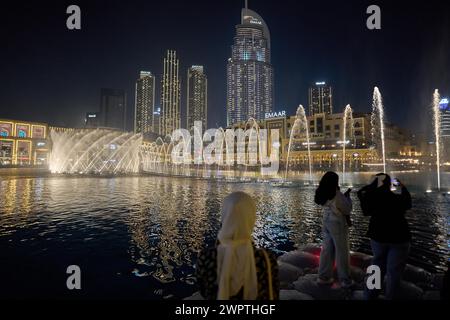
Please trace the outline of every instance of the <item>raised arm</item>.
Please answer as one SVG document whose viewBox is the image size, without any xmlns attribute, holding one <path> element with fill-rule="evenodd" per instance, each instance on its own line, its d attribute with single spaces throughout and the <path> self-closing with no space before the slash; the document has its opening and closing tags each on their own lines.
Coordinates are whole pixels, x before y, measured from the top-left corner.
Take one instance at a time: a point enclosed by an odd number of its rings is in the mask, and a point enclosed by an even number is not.
<svg viewBox="0 0 450 320">
<path fill-rule="evenodd" d="M 401 190 L 401 196 L 400 194 L 403 209 L 406 210 L 408 210 L 412 208 L 412 199 L 410 194 L 406 187 L 403 184 Z"/>
</svg>

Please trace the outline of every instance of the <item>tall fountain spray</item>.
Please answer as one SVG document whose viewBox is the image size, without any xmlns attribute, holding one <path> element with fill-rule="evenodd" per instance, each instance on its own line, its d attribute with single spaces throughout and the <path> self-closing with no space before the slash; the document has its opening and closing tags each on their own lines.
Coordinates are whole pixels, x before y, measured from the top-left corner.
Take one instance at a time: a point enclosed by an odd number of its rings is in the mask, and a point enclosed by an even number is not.
<svg viewBox="0 0 450 320">
<path fill-rule="evenodd" d="M 433 109 L 434 131 L 435 135 L 436 157 L 436 165 L 437 181 L 437 185 L 439 191 L 441 186 L 440 179 L 440 153 L 441 141 L 440 136 L 441 120 L 440 105 L 439 107 L 440 101 L 440 95 L 438 90 L 437 88 L 434 92 L 433 97 Z"/>
<path fill-rule="evenodd" d="M 308 152 L 309 174 L 309 181 L 312 181 L 312 167 L 311 156 L 310 143 L 309 126 L 304 107 L 300 105 L 297 110 L 296 114 L 296 118 L 291 130 L 289 142 L 287 155 L 286 162 L 285 179 L 287 179 L 289 166 L 289 162 L 292 143 L 292 141 L 295 135 L 295 128 L 300 130 L 303 128 L 305 131 L 307 147 Z"/>
<path fill-rule="evenodd" d="M 346 105 L 344 112 L 343 123 L 343 139 L 342 143 L 343 147 L 342 164 L 342 171 L 343 183 L 345 183 L 346 165 L 346 155 L 347 133 L 348 129 L 347 131 L 348 126 L 350 126 L 350 137 L 354 137 L 354 126 L 353 115 L 353 111 L 350 105 Z"/>
<path fill-rule="evenodd" d="M 382 140 L 381 141 L 381 149 L 383 165 L 383 172 L 386 172 L 386 165 L 385 144 L 384 111 L 382 97 L 378 87 L 375 87 L 373 93 L 372 111 L 371 118 L 371 127 L 372 143 L 373 141 L 378 149 L 379 146 L 378 139 Z"/>
</svg>

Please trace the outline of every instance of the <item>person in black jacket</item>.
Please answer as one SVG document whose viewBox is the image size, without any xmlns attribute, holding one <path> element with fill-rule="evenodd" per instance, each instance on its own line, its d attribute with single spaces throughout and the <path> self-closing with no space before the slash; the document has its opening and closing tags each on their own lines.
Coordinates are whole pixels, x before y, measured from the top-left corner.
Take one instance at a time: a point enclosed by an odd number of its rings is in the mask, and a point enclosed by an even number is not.
<svg viewBox="0 0 450 320">
<path fill-rule="evenodd" d="M 412 208 L 411 196 L 405 186 L 399 181 L 398 182 L 401 189 L 401 194 L 397 194 L 391 191 L 391 178 L 386 174 L 378 174 L 372 183 L 358 191 L 358 196 L 361 202 L 361 206 L 364 215 L 370 216 L 369 228 L 367 234 L 371 241 L 371 245 L 373 253 L 373 259 L 372 264 L 377 266 L 381 269 L 382 280 L 386 274 L 386 280 L 385 297 L 390 300 L 398 298 L 398 291 L 403 273 L 409 253 L 411 235 L 405 215 L 406 211 Z M 366 296 L 369 300 L 377 298 L 379 294 L 379 290 L 370 290 L 366 289 Z"/>
</svg>

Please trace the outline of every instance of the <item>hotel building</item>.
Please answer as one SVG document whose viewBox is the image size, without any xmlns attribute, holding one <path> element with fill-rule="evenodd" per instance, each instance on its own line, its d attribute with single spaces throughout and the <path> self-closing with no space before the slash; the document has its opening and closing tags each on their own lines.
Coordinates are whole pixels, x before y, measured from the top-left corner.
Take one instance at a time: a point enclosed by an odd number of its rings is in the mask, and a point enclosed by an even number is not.
<svg viewBox="0 0 450 320">
<path fill-rule="evenodd" d="M 241 13 L 241 24 L 236 26 L 236 34 L 232 48 L 231 56 L 228 61 L 227 68 L 227 125 L 231 125 L 252 118 L 259 120 L 264 119 L 264 114 L 272 112 L 274 101 L 274 79 L 273 68 L 271 62 L 271 44 L 270 33 L 267 25 L 262 18 L 255 12 L 245 7 Z"/>
</svg>

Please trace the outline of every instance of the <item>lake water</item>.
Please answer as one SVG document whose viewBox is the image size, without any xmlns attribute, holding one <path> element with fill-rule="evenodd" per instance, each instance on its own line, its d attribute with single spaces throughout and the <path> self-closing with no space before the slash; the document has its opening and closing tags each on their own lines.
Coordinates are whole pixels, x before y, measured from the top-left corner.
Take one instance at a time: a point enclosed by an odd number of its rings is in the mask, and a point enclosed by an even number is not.
<svg viewBox="0 0 450 320">
<path fill-rule="evenodd" d="M 321 242 L 321 211 L 313 202 L 314 186 L 287 188 L 275 187 L 267 183 L 230 183 L 212 180 L 150 176 L 135 176 L 110 178 L 92 177 L 71 177 L 46 175 L 30 177 L 0 176 L 0 297 L 79 298 L 128 298 L 157 299 L 182 298 L 196 291 L 193 266 L 198 252 L 204 245 L 213 243 L 220 225 L 220 206 L 224 197 L 232 191 L 240 190 L 250 193 L 258 202 L 258 214 L 255 235 L 257 245 L 269 248 L 280 254 L 307 243 Z M 408 217 L 413 234 L 413 242 L 410 262 L 433 272 L 444 272 L 449 253 L 450 196 L 444 192 L 424 193 L 433 183 L 430 173 L 397 173 L 400 178 L 411 187 L 414 208 L 409 213 Z M 370 253 L 370 247 L 365 236 L 368 221 L 361 213 L 355 193 L 353 193 L 354 207 L 353 218 L 355 227 L 350 230 L 351 249 Z M 82 274 L 82 291 L 69 291 L 66 287 L 66 267 L 73 264 L 80 266 Z M 356 190 L 359 183 L 368 182 L 370 175 L 356 174 L 349 177 Z M 444 174 L 443 185 L 449 186 L 449 174 Z"/>
</svg>

